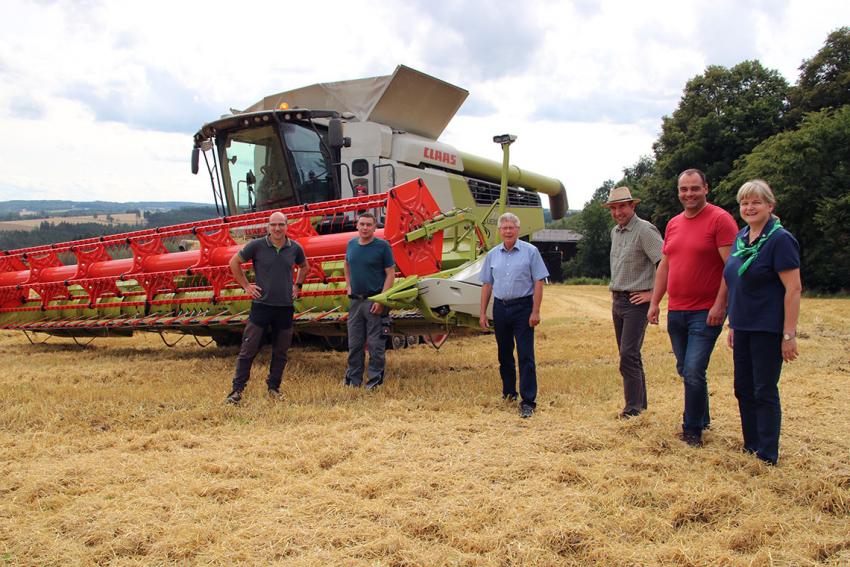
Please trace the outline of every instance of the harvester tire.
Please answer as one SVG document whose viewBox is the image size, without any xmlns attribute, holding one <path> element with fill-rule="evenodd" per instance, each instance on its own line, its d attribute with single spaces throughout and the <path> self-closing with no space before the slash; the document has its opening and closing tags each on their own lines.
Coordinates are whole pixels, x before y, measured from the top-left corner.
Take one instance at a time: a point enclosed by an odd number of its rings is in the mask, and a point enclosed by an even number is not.
<svg viewBox="0 0 850 567">
<path fill-rule="evenodd" d="M 212 335 L 212 338 L 218 347 L 229 347 L 241 345 L 241 333 L 231 332 L 225 332 L 223 333 L 217 333 Z"/>
<path fill-rule="evenodd" d="M 324 336 L 324 340 L 327 346 L 331 349 L 338 352 L 348 352 L 348 343 L 347 336 Z"/>
</svg>

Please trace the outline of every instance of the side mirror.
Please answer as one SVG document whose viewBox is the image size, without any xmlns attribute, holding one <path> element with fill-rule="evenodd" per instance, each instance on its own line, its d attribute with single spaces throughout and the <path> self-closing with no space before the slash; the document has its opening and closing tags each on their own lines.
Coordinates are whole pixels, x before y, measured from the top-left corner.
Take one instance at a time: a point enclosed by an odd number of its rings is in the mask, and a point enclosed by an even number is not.
<svg viewBox="0 0 850 567">
<path fill-rule="evenodd" d="M 191 170 L 192 174 L 197 174 L 199 171 L 199 154 L 200 150 L 197 146 L 193 148 L 191 159 Z"/>
<path fill-rule="evenodd" d="M 336 117 L 329 120 L 328 129 L 328 136 L 329 146 L 334 149 L 338 149 L 344 147 L 350 147 L 351 143 L 350 138 L 343 137 L 343 128 L 342 121 Z"/>
</svg>

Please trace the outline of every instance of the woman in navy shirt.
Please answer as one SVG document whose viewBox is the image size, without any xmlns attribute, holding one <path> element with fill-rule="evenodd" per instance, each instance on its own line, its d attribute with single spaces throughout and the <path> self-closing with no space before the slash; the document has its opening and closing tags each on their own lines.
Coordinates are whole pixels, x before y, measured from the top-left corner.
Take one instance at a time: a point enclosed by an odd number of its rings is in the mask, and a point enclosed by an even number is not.
<svg viewBox="0 0 850 567">
<path fill-rule="evenodd" d="M 772 214 L 776 201 L 771 188 L 763 180 L 752 180 L 743 184 L 737 194 L 741 218 L 748 224 L 739 232 L 724 270 L 724 277 L 728 288 L 729 346 L 733 348 L 734 372 L 734 390 L 739 403 L 745 451 L 752 453 L 767 463 L 777 464 L 781 413 L 778 383 L 783 362 L 797 359 L 796 325 L 798 320 L 801 292 L 799 244 L 793 236 L 782 227 L 779 219 Z"/>
</svg>

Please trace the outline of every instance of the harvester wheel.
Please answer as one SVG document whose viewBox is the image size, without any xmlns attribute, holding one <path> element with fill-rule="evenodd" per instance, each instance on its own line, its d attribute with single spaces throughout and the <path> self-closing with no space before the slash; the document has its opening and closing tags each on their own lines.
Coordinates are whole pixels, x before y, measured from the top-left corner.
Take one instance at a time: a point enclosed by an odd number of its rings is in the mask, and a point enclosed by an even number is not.
<svg viewBox="0 0 850 567">
<path fill-rule="evenodd" d="M 407 346 L 405 337 L 400 335 L 391 335 L 388 340 L 388 347 L 394 350 L 398 350 L 406 347 Z"/>
<path fill-rule="evenodd" d="M 236 346 L 241 344 L 241 334 L 234 332 L 225 332 L 221 333 L 212 334 L 212 338 L 218 347 L 229 347 Z"/>
<path fill-rule="evenodd" d="M 335 351 L 342 352 L 348 352 L 348 343 L 347 336 L 325 336 L 324 340 L 327 346 L 331 349 Z"/>
</svg>

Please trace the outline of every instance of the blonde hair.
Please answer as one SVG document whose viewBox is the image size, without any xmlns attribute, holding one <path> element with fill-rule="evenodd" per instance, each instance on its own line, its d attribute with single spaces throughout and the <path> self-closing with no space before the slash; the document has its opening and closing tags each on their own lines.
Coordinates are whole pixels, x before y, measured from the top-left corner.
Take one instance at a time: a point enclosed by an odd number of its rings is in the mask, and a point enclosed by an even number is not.
<svg viewBox="0 0 850 567">
<path fill-rule="evenodd" d="M 756 179 L 745 182 L 740 188 L 736 197 L 737 202 L 740 203 L 744 198 L 759 197 L 772 206 L 776 206 L 776 200 L 773 192 L 769 185 L 763 180 L 759 179 Z"/>
</svg>

